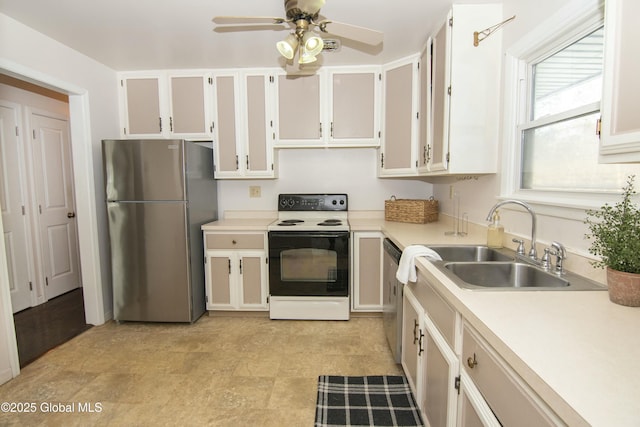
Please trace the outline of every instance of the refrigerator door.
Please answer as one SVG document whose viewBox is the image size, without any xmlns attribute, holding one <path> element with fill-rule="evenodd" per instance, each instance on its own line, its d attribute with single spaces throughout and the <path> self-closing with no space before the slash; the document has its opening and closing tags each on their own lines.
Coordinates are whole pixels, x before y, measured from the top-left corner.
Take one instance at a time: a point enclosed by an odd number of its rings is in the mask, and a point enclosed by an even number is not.
<svg viewBox="0 0 640 427">
<path fill-rule="evenodd" d="M 112 260 L 112 271 L 114 307 L 114 316 L 117 321 L 124 321 L 193 322 L 188 250 L 189 242 L 186 224 L 186 202 L 107 202 Z"/>
<path fill-rule="evenodd" d="M 186 200 L 184 173 L 184 141 L 180 140 L 103 140 L 103 154 L 106 196 L 108 201 L 143 201 Z"/>
</svg>

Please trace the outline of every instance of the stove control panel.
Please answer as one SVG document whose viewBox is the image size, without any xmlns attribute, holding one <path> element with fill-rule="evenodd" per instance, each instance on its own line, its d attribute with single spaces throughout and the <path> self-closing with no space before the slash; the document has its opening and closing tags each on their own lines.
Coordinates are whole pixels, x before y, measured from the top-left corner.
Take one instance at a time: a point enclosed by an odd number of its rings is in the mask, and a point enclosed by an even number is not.
<svg viewBox="0 0 640 427">
<path fill-rule="evenodd" d="M 348 199 L 347 194 L 279 194 L 278 199 L 278 211 L 347 211 Z"/>
</svg>

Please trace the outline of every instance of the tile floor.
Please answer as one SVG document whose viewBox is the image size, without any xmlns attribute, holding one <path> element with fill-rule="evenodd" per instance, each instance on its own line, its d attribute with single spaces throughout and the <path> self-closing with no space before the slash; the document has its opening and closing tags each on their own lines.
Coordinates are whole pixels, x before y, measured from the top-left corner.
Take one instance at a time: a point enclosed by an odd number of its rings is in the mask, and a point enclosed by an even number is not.
<svg viewBox="0 0 640 427">
<path fill-rule="evenodd" d="M 0 402 L 34 403 L 35 413 L 12 414 L 0 412 L 0 425 L 63 425 L 67 426 L 106 425 L 121 426 L 170 425 L 255 426 L 312 426 L 314 422 L 317 377 L 324 374 L 347 375 L 400 375 L 402 369 L 394 363 L 384 335 L 381 317 L 359 317 L 346 321 L 272 321 L 264 317 L 213 317 L 205 315 L 193 325 L 124 323 L 119 325 L 113 322 L 91 329 L 49 352 L 22 370 L 21 375 L 0 387 Z M 56 406 L 71 412 L 55 412 Z"/>
</svg>

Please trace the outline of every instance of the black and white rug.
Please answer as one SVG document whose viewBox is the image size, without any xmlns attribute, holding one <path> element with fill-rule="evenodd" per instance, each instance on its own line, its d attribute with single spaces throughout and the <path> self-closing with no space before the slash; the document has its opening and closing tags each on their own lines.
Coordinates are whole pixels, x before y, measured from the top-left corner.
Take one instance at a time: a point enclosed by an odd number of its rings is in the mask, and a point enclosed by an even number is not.
<svg viewBox="0 0 640 427">
<path fill-rule="evenodd" d="M 423 426 L 419 411 L 408 384 L 404 376 L 325 376 L 319 376 L 315 427 L 357 426 L 401 426 L 406 427 Z"/>
</svg>

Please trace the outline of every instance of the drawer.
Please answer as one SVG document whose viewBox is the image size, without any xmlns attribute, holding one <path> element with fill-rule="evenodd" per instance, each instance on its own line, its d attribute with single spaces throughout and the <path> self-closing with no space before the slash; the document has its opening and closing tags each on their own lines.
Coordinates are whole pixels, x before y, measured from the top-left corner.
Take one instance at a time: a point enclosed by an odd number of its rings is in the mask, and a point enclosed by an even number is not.
<svg viewBox="0 0 640 427">
<path fill-rule="evenodd" d="M 423 307 L 426 313 L 436 326 L 451 348 L 455 349 L 456 312 L 435 290 L 422 275 L 419 275 L 418 282 L 419 284 L 416 297 Z"/>
<path fill-rule="evenodd" d="M 230 233 L 205 233 L 205 239 L 206 249 L 265 249 L 265 235 L 260 233 L 256 234 Z"/>
<path fill-rule="evenodd" d="M 462 365 L 502 425 L 508 426 L 512 425 L 537 427 L 558 425 L 561 421 L 557 417 L 523 381 L 470 326 L 465 323 L 463 327 L 462 358 Z"/>
</svg>

